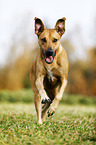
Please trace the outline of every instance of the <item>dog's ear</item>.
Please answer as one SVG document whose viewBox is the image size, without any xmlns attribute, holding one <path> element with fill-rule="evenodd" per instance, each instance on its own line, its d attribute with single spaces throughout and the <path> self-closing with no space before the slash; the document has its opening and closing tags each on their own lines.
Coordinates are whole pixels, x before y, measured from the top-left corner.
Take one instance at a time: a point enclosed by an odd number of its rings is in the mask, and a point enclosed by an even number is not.
<svg viewBox="0 0 96 145">
<path fill-rule="evenodd" d="M 64 17 L 61 19 L 60 19 L 56 22 L 55 29 L 59 34 L 61 37 L 64 33 L 65 31 L 65 22 L 66 18 Z"/>
<path fill-rule="evenodd" d="M 39 38 L 39 35 L 44 31 L 44 27 L 45 28 L 43 23 L 39 18 L 35 17 L 34 21 L 35 19 L 35 35 L 36 33 Z"/>
</svg>

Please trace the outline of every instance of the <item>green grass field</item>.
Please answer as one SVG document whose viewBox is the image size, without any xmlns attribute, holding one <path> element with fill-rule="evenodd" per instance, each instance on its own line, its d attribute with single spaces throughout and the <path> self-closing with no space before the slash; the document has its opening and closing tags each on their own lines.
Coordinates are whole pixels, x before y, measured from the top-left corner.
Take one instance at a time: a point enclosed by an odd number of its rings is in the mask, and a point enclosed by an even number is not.
<svg viewBox="0 0 96 145">
<path fill-rule="evenodd" d="M 67 145 L 78 145 L 76 144 L 85 145 L 96 145 L 96 98 L 91 98 L 82 96 L 74 95 L 64 95 L 65 97 L 64 96 L 61 103 L 60 103 L 54 116 L 47 118 L 46 122 L 45 122 L 41 125 L 40 126 L 36 124 L 36 115 L 35 108 L 33 102 L 32 91 L 30 90 L 21 90 L 23 91 L 14 92 L 4 91 L 0 93 L 0 145 L 14 145 L 12 144 L 19 145 L 38 145 L 42 144 L 47 145 L 62 145 L 60 144 Z"/>
</svg>

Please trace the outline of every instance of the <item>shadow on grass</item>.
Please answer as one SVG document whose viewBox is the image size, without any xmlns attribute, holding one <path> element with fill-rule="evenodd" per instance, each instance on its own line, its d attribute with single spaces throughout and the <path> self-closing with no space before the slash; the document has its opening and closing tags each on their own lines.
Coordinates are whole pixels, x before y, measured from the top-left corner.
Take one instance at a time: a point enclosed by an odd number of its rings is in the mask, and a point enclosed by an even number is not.
<svg viewBox="0 0 96 145">
<path fill-rule="evenodd" d="M 96 142 L 96 137 L 92 136 L 94 137 L 89 137 L 83 138 L 83 141 L 89 140 L 93 142 Z"/>
</svg>

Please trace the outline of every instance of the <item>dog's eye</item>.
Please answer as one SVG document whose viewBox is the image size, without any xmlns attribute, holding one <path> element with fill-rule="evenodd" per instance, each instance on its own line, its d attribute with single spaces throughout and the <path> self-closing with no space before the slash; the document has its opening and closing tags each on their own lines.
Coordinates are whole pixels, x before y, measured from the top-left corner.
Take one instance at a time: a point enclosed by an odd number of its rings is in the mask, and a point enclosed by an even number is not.
<svg viewBox="0 0 96 145">
<path fill-rule="evenodd" d="M 46 38 L 44 38 L 40 39 L 44 42 L 47 42 Z"/>
<path fill-rule="evenodd" d="M 59 40 L 55 38 L 54 37 L 53 42 L 57 42 Z"/>
</svg>

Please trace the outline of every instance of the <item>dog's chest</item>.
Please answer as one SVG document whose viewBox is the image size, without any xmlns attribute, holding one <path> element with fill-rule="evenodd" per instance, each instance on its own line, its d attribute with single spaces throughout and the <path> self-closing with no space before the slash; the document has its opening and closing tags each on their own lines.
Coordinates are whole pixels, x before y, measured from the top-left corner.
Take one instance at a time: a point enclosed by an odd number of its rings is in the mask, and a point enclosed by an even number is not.
<svg viewBox="0 0 96 145">
<path fill-rule="evenodd" d="M 44 82 L 45 88 L 47 88 L 51 89 L 56 87 L 60 82 L 60 78 L 55 75 L 52 71 L 47 70 L 47 75 L 45 77 Z"/>
<path fill-rule="evenodd" d="M 47 76 L 50 83 L 50 81 L 53 82 L 54 80 L 54 76 L 52 71 L 48 70 L 47 71 Z"/>
</svg>

